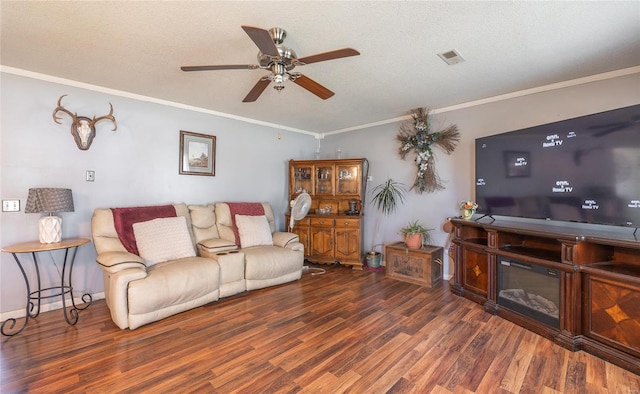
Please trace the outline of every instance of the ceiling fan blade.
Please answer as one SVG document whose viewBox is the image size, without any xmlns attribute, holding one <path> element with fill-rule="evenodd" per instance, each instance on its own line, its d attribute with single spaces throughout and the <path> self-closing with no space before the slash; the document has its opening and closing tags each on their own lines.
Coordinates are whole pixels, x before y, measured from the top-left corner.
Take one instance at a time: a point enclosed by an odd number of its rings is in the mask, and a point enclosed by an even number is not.
<svg viewBox="0 0 640 394">
<path fill-rule="evenodd" d="M 242 27 L 259 49 L 262 53 L 274 57 L 278 57 L 280 56 L 277 48 L 273 40 L 269 31 L 259 28 L 248 26 L 242 26 Z"/>
<path fill-rule="evenodd" d="M 254 86 L 251 90 L 243 100 L 243 102 L 252 102 L 256 101 L 269 84 L 271 81 L 267 78 L 261 78 Z"/>
<path fill-rule="evenodd" d="M 325 100 L 333 96 L 335 93 L 326 88 L 315 81 L 301 74 L 298 74 L 297 78 L 293 79 L 293 82 L 297 84 L 322 99 Z"/>
<path fill-rule="evenodd" d="M 182 66 L 181 69 L 183 71 L 198 71 L 219 70 L 245 69 L 251 70 L 259 68 L 259 65 L 205 65 L 201 66 Z"/>
<path fill-rule="evenodd" d="M 360 54 L 358 51 L 352 48 L 344 48 L 341 49 L 300 58 L 297 59 L 299 63 L 307 64 L 336 59 L 346 57 L 355 56 Z"/>
</svg>

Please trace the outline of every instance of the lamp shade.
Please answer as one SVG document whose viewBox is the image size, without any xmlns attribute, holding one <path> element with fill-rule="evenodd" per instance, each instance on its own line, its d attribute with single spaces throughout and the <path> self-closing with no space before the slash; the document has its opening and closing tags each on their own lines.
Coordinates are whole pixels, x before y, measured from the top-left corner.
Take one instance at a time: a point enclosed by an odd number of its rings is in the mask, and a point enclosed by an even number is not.
<svg viewBox="0 0 640 394">
<path fill-rule="evenodd" d="M 71 189 L 57 188 L 31 188 L 29 191 L 25 209 L 25 213 L 37 213 L 46 212 L 50 213 L 59 212 L 74 212 L 74 207 Z"/>
<path fill-rule="evenodd" d="M 62 218 L 55 216 L 51 216 L 51 213 L 60 212 L 74 212 L 74 207 L 71 189 L 57 188 L 30 188 L 25 209 L 25 213 L 39 213 L 44 212 L 49 213 L 49 216 L 42 217 L 39 222 L 39 238 L 41 243 L 56 243 L 62 241 Z"/>
</svg>

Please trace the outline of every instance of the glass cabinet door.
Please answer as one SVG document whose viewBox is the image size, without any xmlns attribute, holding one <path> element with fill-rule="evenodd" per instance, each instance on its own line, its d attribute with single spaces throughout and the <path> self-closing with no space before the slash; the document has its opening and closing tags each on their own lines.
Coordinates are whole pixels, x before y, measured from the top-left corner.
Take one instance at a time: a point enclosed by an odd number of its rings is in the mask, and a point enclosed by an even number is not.
<svg viewBox="0 0 640 394">
<path fill-rule="evenodd" d="M 293 181 L 291 185 L 291 194 L 298 194 L 304 192 L 312 194 L 313 192 L 313 167 L 311 164 L 305 165 L 301 164 L 291 166 L 291 178 Z"/>
<path fill-rule="evenodd" d="M 334 165 L 327 165 L 317 164 L 315 168 L 316 168 L 316 186 L 315 195 L 326 195 L 328 196 L 333 195 Z"/>
<path fill-rule="evenodd" d="M 358 196 L 360 193 L 360 188 L 361 184 L 360 179 L 360 165 L 355 164 L 336 165 L 337 178 L 336 181 L 336 195 L 342 195 L 340 196 L 349 195 Z"/>
</svg>

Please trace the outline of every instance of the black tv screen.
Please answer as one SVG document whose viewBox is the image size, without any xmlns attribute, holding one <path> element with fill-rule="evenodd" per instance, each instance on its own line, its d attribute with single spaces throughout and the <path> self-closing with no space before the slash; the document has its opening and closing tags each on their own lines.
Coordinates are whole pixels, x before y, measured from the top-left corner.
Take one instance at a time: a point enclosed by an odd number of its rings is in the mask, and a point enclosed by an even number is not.
<svg viewBox="0 0 640 394">
<path fill-rule="evenodd" d="M 619 109 L 476 139 L 476 200 L 479 205 L 477 212 L 483 214 L 638 227 L 640 226 L 640 104 Z"/>
</svg>

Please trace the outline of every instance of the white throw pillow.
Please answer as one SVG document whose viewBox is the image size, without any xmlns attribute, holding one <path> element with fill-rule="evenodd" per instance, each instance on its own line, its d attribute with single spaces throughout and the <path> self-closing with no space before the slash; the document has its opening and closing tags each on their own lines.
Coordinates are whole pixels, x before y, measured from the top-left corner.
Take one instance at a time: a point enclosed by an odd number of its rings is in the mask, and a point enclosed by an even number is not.
<svg viewBox="0 0 640 394">
<path fill-rule="evenodd" d="M 147 266 L 151 266 L 157 263 L 177 259 L 196 256 L 195 252 L 186 222 L 186 218 L 181 216 L 166 218 L 160 218 L 144 222 L 133 223 L 133 229 L 139 254 L 145 261 Z"/>
<path fill-rule="evenodd" d="M 235 220 L 240 238 L 240 246 L 244 248 L 246 247 L 268 245 L 273 245 L 273 240 L 269 224 L 267 218 L 263 215 L 259 216 L 235 215 Z"/>
</svg>

